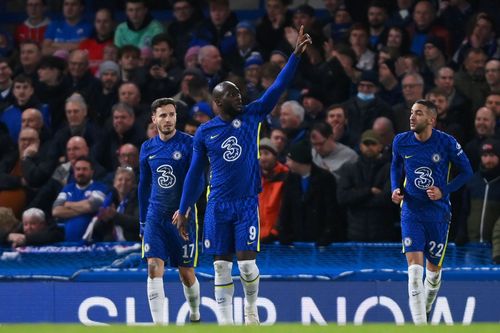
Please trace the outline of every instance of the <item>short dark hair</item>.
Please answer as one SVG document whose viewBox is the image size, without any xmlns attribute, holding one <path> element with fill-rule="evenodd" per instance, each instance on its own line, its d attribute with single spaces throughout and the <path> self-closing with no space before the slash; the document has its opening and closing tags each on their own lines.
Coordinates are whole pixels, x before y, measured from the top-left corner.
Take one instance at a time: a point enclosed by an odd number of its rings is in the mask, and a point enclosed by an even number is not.
<svg viewBox="0 0 500 333">
<path fill-rule="evenodd" d="M 26 83 L 33 87 L 33 80 L 28 76 L 22 73 L 20 74 L 19 74 L 14 78 L 13 83 Z"/>
<path fill-rule="evenodd" d="M 310 133 L 311 132 L 316 131 L 323 136 L 323 137 L 328 138 L 332 135 L 333 135 L 333 131 L 331 126 L 327 123 L 322 121 L 320 122 L 316 122 L 312 125 Z"/>
<path fill-rule="evenodd" d="M 429 100 L 425 99 L 420 99 L 416 101 L 415 100 L 414 104 L 419 104 L 423 105 L 435 116 L 437 116 L 437 109 L 435 104 Z"/>
<path fill-rule="evenodd" d="M 94 164 L 93 162 L 89 157 L 85 156 L 82 156 L 78 157 L 75 161 L 75 166 L 77 162 L 81 161 L 85 161 L 85 162 L 89 163 L 90 166 L 93 171 L 94 169 Z"/>
<path fill-rule="evenodd" d="M 166 42 L 169 46 L 171 48 L 173 48 L 173 42 L 169 35 L 166 33 L 159 33 L 154 36 L 151 41 L 151 46 L 154 46 L 162 42 Z"/>
<path fill-rule="evenodd" d="M 326 110 L 326 114 L 328 114 L 331 110 L 336 109 L 341 109 L 343 112 L 345 118 L 347 119 L 348 117 L 347 111 L 345 105 L 341 104 L 333 104 L 329 106 L 328 106 Z"/>
<path fill-rule="evenodd" d="M 140 58 L 141 52 L 141 50 L 136 46 L 127 44 L 118 49 L 118 59 L 122 58 L 124 54 L 132 53 L 133 54 L 138 58 Z"/>
<path fill-rule="evenodd" d="M 168 105 L 173 105 L 176 110 L 177 106 L 176 101 L 172 98 L 160 98 L 155 100 L 154 100 L 151 105 L 151 113 L 154 114 L 156 113 L 157 108 Z"/>
</svg>

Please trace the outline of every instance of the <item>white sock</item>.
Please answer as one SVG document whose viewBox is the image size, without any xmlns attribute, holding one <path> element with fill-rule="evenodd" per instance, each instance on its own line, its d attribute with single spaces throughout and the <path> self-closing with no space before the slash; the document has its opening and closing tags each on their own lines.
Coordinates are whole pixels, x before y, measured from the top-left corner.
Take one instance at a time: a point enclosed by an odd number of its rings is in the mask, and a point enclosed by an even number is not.
<svg viewBox="0 0 500 333">
<path fill-rule="evenodd" d="M 232 305 L 234 290 L 234 286 L 231 275 L 232 267 L 233 263 L 227 261 L 219 260 L 214 262 L 215 278 L 215 298 L 217 303 L 217 307 L 220 317 L 221 322 L 219 323 L 222 325 L 229 325 L 233 324 L 233 303 Z"/>
<path fill-rule="evenodd" d="M 147 282 L 147 289 L 149 305 L 152 318 L 155 324 L 164 324 L 164 308 L 165 298 L 164 287 L 162 278 L 152 278 L 154 279 L 148 277 Z"/>
<path fill-rule="evenodd" d="M 423 266 L 414 264 L 408 267 L 408 283 L 409 305 L 413 320 L 414 323 L 418 325 L 426 324 L 425 299 L 424 295 L 423 278 Z"/>
<path fill-rule="evenodd" d="M 195 276 L 195 281 L 193 285 L 190 287 L 188 287 L 183 284 L 183 288 L 185 297 L 187 302 L 188 302 L 190 309 L 190 320 L 195 321 L 199 320 L 200 318 L 199 308 L 200 306 L 200 286 L 198 281 L 196 277 Z"/>
<path fill-rule="evenodd" d="M 240 272 L 240 280 L 241 280 L 245 296 L 245 311 L 248 307 L 248 309 L 256 313 L 256 303 L 258 296 L 260 275 L 259 274 L 259 270 L 256 264 L 256 260 L 244 260 L 242 261 L 238 261 L 238 265 Z"/>
<path fill-rule="evenodd" d="M 426 269 L 426 277 L 424 281 L 425 298 L 426 306 L 426 313 L 429 313 L 435 300 L 441 284 L 441 269 L 437 272 L 429 271 L 431 270 Z"/>
</svg>

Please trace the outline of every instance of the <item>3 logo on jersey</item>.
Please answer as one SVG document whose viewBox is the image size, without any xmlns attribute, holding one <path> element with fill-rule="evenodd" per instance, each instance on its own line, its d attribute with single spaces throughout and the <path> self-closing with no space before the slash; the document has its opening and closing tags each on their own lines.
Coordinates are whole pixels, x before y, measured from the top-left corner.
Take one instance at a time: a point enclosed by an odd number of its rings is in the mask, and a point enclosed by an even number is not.
<svg viewBox="0 0 500 333">
<path fill-rule="evenodd" d="M 241 155 L 242 151 L 242 148 L 238 143 L 237 137 L 231 136 L 225 140 L 224 141 L 221 145 L 221 149 L 222 148 L 227 150 L 223 153 L 223 158 L 228 162 L 232 162 L 237 160 Z"/>
<path fill-rule="evenodd" d="M 162 188 L 166 189 L 170 188 L 175 185 L 176 181 L 176 177 L 173 173 L 173 167 L 167 164 L 163 164 L 156 169 L 157 172 L 161 174 L 161 175 L 158 179 L 158 185 Z"/>
</svg>

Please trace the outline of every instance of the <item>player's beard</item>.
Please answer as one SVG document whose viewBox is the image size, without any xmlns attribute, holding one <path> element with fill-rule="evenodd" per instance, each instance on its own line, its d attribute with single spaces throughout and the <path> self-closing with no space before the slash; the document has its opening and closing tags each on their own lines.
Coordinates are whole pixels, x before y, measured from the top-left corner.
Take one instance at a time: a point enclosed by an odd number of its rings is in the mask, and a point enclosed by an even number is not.
<svg viewBox="0 0 500 333">
<path fill-rule="evenodd" d="M 162 133 L 162 134 L 167 136 L 173 133 L 175 129 L 175 126 L 168 127 L 164 127 L 164 129 L 162 129 L 158 126 L 157 128 L 158 132 Z"/>
<path fill-rule="evenodd" d="M 418 134 L 422 133 L 425 130 L 426 126 L 427 125 L 421 124 L 415 124 L 414 129 L 413 127 L 412 131 Z"/>
</svg>

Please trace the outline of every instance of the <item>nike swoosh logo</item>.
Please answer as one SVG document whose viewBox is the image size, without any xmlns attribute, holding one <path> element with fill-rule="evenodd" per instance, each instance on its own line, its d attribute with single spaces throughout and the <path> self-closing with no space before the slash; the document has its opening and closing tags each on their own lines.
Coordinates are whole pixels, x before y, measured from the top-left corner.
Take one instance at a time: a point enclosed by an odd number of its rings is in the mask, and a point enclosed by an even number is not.
<svg viewBox="0 0 500 333">
<path fill-rule="evenodd" d="M 216 135 L 210 136 L 210 139 L 214 139 L 220 135 L 218 134 Z"/>
<path fill-rule="evenodd" d="M 192 261 L 190 260 L 186 260 L 188 261 L 184 260 L 183 263 L 186 264 L 190 263 Z"/>
<path fill-rule="evenodd" d="M 251 245 L 251 244 L 255 243 L 255 241 L 249 242 L 247 240 L 247 245 Z"/>
<path fill-rule="evenodd" d="M 156 157 L 156 155 L 152 155 L 148 157 L 150 160 Z"/>
<path fill-rule="evenodd" d="M 404 158 L 407 159 L 411 158 L 415 155 L 405 155 Z"/>
</svg>

